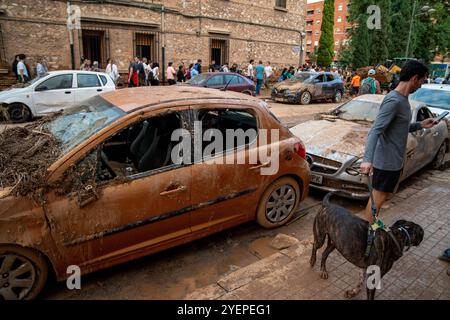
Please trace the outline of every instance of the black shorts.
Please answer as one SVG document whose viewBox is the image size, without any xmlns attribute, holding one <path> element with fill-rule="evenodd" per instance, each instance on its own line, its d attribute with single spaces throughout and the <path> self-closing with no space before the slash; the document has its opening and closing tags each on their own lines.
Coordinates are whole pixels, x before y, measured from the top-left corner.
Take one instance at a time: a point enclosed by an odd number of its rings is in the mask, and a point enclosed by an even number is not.
<svg viewBox="0 0 450 320">
<path fill-rule="evenodd" d="M 374 189 L 378 191 L 389 193 L 393 193 L 399 181 L 401 174 L 402 170 L 394 171 L 390 171 L 373 168 L 373 179 L 372 184 Z"/>
</svg>

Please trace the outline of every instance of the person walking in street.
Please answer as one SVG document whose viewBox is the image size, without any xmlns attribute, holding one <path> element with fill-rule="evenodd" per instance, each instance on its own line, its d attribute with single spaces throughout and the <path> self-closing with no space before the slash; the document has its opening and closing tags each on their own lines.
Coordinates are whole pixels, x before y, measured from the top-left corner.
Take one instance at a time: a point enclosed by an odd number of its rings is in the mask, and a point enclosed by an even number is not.
<svg viewBox="0 0 450 320">
<path fill-rule="evenodd" d="M 376 75 L 376 71 L 374 69 L 370 69 L 368 73 L 368 77 L 362 81 L 359 92 L 359 95 L 370 94 L 381 94 L 380 82 L 373 77 Z"/>
<path fill-rule="evenodd" d="M 227 62 L 221 67 L 221 72 L 226 72 L 226 73 L 230 72 L 229 65 Z"/>
<path fill-rule="evenodd" d="M 169 62 L 168 65 L 168 67 L 166 71 L 166 78 L 167 80 L 169 85 L 175 85 L 176 83 L 175 77 L 177 74 L 177 73 L 173 67 L 173 63 L 171 62 Z"/>
<path fill-rule="evenodd" d="M 256 93 L 255 91 L 256 96 L 259 96 L 261 91 L 261 89 L 264 83 L 265 75 L 265 68 L 262 61 L 259 61 L 259 64 L 255 67 L 256 81 Z"/>
<path fill-rule="evenodd" d="M 287 80 L 288 69 L 286 68 L 284 68 L 281 73 L 280 77 L 278 81 L 281 82 Z"/>
<path fill-rule="evenodd" d="M 138 66 L 134 58 L 130 59 L 129 71 L 128 80 L 128 88 L 137 87 L 139 83 L 138 74 Z"/>
<path fill-rule="evenodd" d="M 97 72 L 101 71 L 99 67 L 99 63 L 98 61 L 94 61 L 93 65 L 92 66 L 92 71 Z"/>
<path fill-rule="evenodd" d="M 12 64 L 12 70 L 15 75 L 15 76 L 18 81 L 19 77 L 18 77 L 19 75 L 17 70 L 17 66 L 18 64 L 20 59 L 19 58 L 20 55 L 16 55 Z"/>
<path fill-rule="evenodd" d="M 143 63 L 139 58 L 140 57 L 135 57 L 135 62 L 137 66 L 138 74 L 138 85 L 141 86 L 145 86 L 145 69 Z"/>
<path fill-rule="evenodd" d="M 449 248 L 445 250 L 443 254 L 439 257 L 439 260 L 446 262 L 450 262 L 450 248 Z M 448 268 L 447 271 L 447 275 L 450 276 L 450 268 Z"/>
<path fill-rule="evenodd" d="M 159 86 L 159 79 L 160 71 L 159 64 L 158 62 L 154 62 L 152 66 L 153 80 L 151 80 L 151 86 Z"/>
<path fill-rule="evenodd" d="M 362 174 L 372 174 L 373 197 L 378 214 L 389 194 L 393 193 L 399 181 L 402 171 L 406 149 L 408 133 L 423 129 L 427 129 L 431 128 L 437 124 L 434 119 L 428 119 L 421 122 L 411 123 L 412 114 L 408 96 L 419 89 L 428 75 L 428 68 L 420 62 L 412 60 L 407 62 L 401 71 L 399 84 L 395 90 L 390 92 L 384 99 L 382 103 L 377 117 L 368 135 L 363 162 L 360 169 Z M 374 224 L 374 218 L 372 214 L 372 201 L 369 200 L 366 210 L 366 218 L 370 224 Z"/>
<path fill-rule="evenodd" d="M 184 66 L 182 65 L 180 65 L 178 69 L 177 76 L 177 80 L 178 82 L 182 82 L 182 83 L 186 82 L 186 79 L 184 70 Z"/>
<path fill-rule="evenodd" d="M 253 65 L 254 61 L 253 59 L 249 61 L 249 64 L 247 68 L 247 72 L 246 76 L 251 80 L 254 81 L 254 67 Z"/>
<path fill-rule="evenodd" d="M 117 84 L 118 79 L 120 75 L 119 74 L 117 65 L 115 64 L 113 59 L 108 58 L 107 61 L 107 66 L 105 71 L 111 78 L 114 82 L 115 83 Z"/>
<path fill-rule="evenodd" d="M 199 75 L 199 73 L 195 66 L 194 65 L 191 69 L 190 75 L 191 79 L 192 79 Z"/>
<path fill-rule="evenodd" d="M 270 81 L 272 81 L 273 75 L 274 74 L 273 69 L 271 65 L 270 60 L 267 64 L 264 69 L 265 75 L 265 79 L 264 84 L 267 89 L 271 88 L 269 86 Z"/>
<path fill-rule="evenodd" d="M 39 60 L 38 61 L 36 67 L 36 71 L 37 77 L 41 77 L 45 76 L 48 72 L 48 68 L 47 63 L 45 59 L 46 58 L 41 57 L 37 59 Z"/>
<path fill-rule="evenodd" d="M 20 83 L 24 83 L 28 82 L 30 78 L 29 71 L 25 63 L 26 57 L 24 54 L 20 54 L 22 55 L 19 55 L 19 60 L 17 66 L 18 80 Z"/>
<path fill-rule="evenodd" d="M 202 72 L 202 61 L 203 60 L 199 59 L 198 60 L 194 67 L 200 75 Z"/>
<path fill-rule="evenodd" d="M 352 96 L 356 96 L 359 94 L 361 83 L 361 77 L 355 71 L 351 80 L 351 94 Z"/>
</svg>

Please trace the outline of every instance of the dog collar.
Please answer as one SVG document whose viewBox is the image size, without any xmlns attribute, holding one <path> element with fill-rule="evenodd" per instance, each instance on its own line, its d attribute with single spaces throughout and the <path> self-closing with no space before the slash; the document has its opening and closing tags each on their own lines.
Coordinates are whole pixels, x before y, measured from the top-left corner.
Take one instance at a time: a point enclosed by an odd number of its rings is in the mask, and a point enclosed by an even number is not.
<svg viewBox="0 0 450 320">
<path fill-rule="evenodd" d="M 403 231 L 406 235 L 407 239 L 407 249 L 404 251 L 406 252 L 410 249 L 411 245 L 411 239 L 409 234 L 405 227 L 399 227 L 399 230 Z"/>
</svg>

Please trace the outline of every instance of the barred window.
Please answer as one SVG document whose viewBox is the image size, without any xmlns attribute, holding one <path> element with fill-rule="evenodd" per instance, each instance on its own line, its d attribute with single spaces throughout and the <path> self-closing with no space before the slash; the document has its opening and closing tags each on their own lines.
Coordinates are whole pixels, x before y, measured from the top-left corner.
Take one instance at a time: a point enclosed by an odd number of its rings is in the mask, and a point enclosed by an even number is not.
<svg viewBox="0 0 450 320">
<path fill-rule="evenodd" d="M 287 0 L 276 0 L 276 7 L 285 8 L 287 7 Z"/>
</svg>

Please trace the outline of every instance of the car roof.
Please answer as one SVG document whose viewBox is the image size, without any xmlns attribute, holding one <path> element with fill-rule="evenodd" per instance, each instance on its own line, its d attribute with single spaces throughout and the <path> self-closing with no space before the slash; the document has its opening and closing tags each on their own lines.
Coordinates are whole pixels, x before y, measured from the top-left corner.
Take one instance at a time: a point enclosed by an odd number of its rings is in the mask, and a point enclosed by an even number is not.
<svg viewBox="0 0 450 320">
<path fill-rule="evenodd" d="M 107 73 L 103 72 L 86 71 L 78 70 L 58 70 L 54 71 L 49 71 L 48 74 L 51 75 L 65 74 L 70 73 L 75 73 L 92 74 L 99 74 L 104 75 Z"/>
<path fill-rule="evenodd" d="M 425 84 L 421 87 L 425 89 L 430 89 L 446 91 L 450 91 L 450 85 L 444 84 Z"/>
<path fill-rule="evenodd" d="M 242 76 L 241 74 L 234 72 L 204 72 L 201 74 L 200 75 L 212 76 L 215 75 L 224 75 L 222 74 L 229 75 L 227 74 L 231 75 L 235 75 Z"/>
<path fill-rule="evenodd" d="M 363 101 L 367 102 L 371 102 L 381 104 L 386 96 L 387 95 L 375 94 L 365 94 L 367 95 L 362 95 L 355 98 L 353 100 Z M 416 109 L 422 107 L 427 105 L 425 104 L 417 101 L 409 100 L 412 109 Z"/>
<path fill-rule="evenodd" d="M 130 113 L 145 107 L 156 106 L 165 103 L 178 101 L 195 100 L 235 100 L 242 102 L 259 103 L 262 101 L 251 96 L 240 93 L 229 91 L 220 91 L 222 90 L 185 86 L 155 86 L 153 87 L 144 87 L 120 89 L 102 94 L 101 97 L 121 109 L 125 112 Z"/>
</svg>

